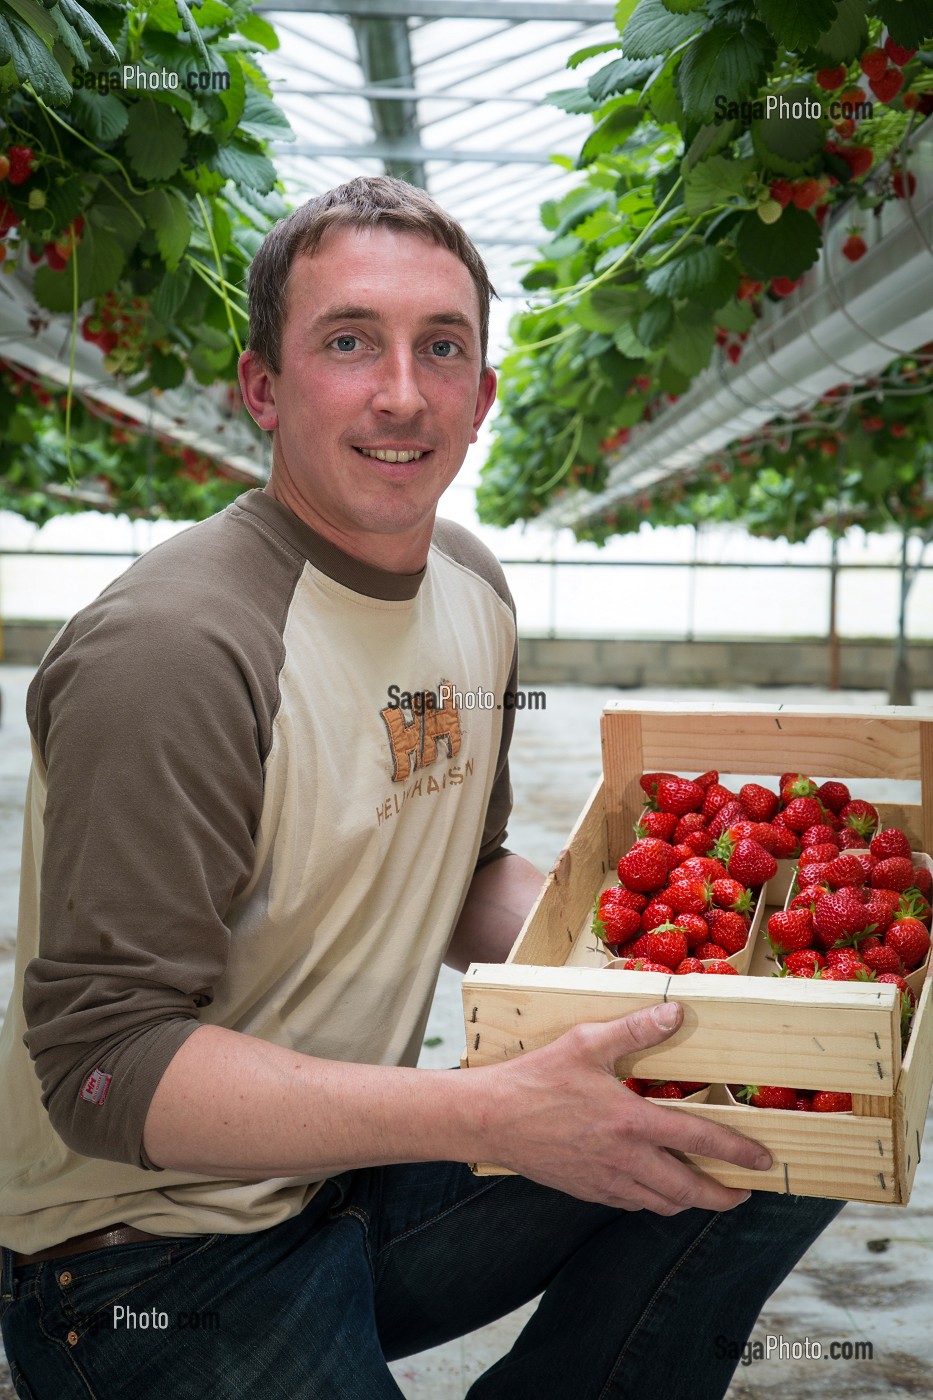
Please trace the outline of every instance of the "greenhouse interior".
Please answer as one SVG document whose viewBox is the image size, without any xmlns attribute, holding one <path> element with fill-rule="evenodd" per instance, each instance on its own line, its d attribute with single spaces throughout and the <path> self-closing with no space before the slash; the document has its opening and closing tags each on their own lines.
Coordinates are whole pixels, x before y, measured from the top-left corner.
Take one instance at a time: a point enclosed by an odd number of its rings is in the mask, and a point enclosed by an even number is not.
<svg viewBox="0 0 933 1400">
<path fill-rule="evenodd" d="M 0 0 L 0 1139 L 0 1400 L 143 1397 L 543 1400 L 801 1400 L 933 1395 L 933 1128 L 927 1124 L 933 1067 L 933 8 L 915 0 Z M 610 1229 L 619 1234 L 625 1284 L 601 1296 Z M 683 1010 L 662 1034 L 652 1010 L 674 1000 Z M 458 1195 L 428 1197 L 442 1162 Z"/>
</svg>

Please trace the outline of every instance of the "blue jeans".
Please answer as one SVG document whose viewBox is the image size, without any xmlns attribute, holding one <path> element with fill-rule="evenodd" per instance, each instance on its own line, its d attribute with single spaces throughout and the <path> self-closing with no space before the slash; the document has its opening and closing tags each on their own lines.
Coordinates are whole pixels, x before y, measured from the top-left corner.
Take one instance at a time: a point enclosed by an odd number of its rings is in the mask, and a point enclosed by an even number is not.
<svg viewBox="0 0 933 1400">
<path fill-rule="evenodd" d="M 3 1250 L 2 1330 L 18 1396 L 30 1400 L 311 1400 L 398 1400 L 401 1394 L 385 1363 L 431 1347 L 501 1317 L 543 1291 L 543 1298 L 510 1352 L 470 1386 L 469 1400 L 721 1400 L 762 1304 L 839 1210 L 840 1202 L 757 1193 L 730 1213 L 689 1210 L 671 1218 L 589 1204 L 517 1177 L 477 1178 L 455 1163 L 388 1166 L 348 1173 L 327 1183 L 299 1216 L 253 1234 L 194 1236 L 122 1245 L 12 1270 L 11 1252 Z"/>
</svg>

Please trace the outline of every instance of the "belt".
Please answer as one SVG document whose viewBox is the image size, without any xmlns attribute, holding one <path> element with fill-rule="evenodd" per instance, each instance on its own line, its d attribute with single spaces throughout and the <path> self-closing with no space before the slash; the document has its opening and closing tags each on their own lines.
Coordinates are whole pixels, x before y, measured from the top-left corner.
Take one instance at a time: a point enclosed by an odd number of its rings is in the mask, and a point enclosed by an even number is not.
<svg viewBox="0 0 933 1400">
<path fill-rule="evenodd" d="M 164 1238 L 123 1224 L 119 1224 L 99 1230 L 85 1233 L 71 1238 L 33 1254 L 13 1253 L 13 1267 L 22 1267 L 58 1258 L 123 1244 L 158 1240 Z"/>
</svg>

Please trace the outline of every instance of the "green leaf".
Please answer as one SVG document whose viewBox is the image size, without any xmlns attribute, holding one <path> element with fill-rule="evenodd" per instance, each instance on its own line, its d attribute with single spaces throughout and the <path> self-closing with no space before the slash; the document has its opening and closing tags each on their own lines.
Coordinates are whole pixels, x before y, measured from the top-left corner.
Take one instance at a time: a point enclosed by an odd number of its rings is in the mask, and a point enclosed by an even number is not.
<svg viewBox="0 0 933 1400">
<path fill-rule="evenodd" d="M 715 342 L 714 327 L 710 316 L 699 308 L 688 307 L 676 314 L 667 347 L 667 359 L 683 374 L 692 378 L 707 366 L 711 358 Z"/>
<path fill-rule="evenodd" d="M 586 294 L 574 309 L 574 316 L 587 329 L 613 335 L 621 324 L 631 321 L 635 308 L 637 293 L 610 286 L 601 286 Z"/>
<path fill-rule="evenodd" d="M 238 32 L 247 39 L 269 51 L 273 51 L 279 48 L 280 42 L 277 34 L 273 27 L 260 16 L 254 13 L 237 23 Z"/>
<path fill-rule="evenodd" d="M 787 49 L 797 51 L 814 44 L 822 33 L 830 28 L 837 16 L 837 0 L 758 0 L 757 10 L 777 42 Z"/>
<path fill-rule="evenodd" d="M 704 8 L 707 0 L 663 0 L 666 9 L 675 14 L 683 15 Z"/>
<path fill-rule="evenodd" d="M 684 173 L 709 156 L 717 153 L 730 144 L 737 131 L 738 125 L 736 121 L 727 120 L 703 124 L 686 151 Z"/>
<path fill-rule="evenodd" d="M 29 81 L 40 98 L 53 106 L 64 106 L 70 101 L 72 92 L 71 85 L 64 73 L 47 48 L 30 27 L 13 14 L 8 14 L 6 18 L 9 36 L 12 43 L 12 63 L 17 76 L 21 82 Z"/>
<path fill-rule="evenodd" d="M 668 339 L 674 322 L 673 305 L 667 300 L 662 298 L 652 302 L 645 310 L 639 319 L 636 332 L 638 339 L 650 349 L 654 349 Z"/>
<path fill-rule="evenodd" d="M 820 35 L 807 58 L 812 68 L 836 66 L 840 62 L 850 63 L 859 56 L 868 46 L 866 7 L 862 0 L 838 0 L 836 20 Z"/>
<path fill-rule="evenodd" d="M 210 58 L 199 26 L 185 0 L 174 0 L 184 30 L 188 33 L 193 47 L 200 57 L 205 70 L 209 70 L 211 66 Z"/>
<path fill-rule="evenodd" d="M 714 288 L 730 269 L 730 265 L 715 246 L 700 244 L 686 249 L 649 272 L 645 280 L 645 288 L 654 295 L 664 296 L 672 300 L 690 297 L 703 287 Z M 721 303 L 729 293 L 727 291 L 714 301 L 714 305 Z"/>
<path fill-rule="evenodd" d="M 74 254 L 77 262 L 79 305 L 102 294 L 115 286 L 121 275 L 125 261 L 123 249 L 112 235 L 88 222 Z M 54 272 L 46 265 L 37 268 L 33 283 L 33 294 L 40 305 L 53 312 L 70 312 L 73 304 L 73 276 L 70 264 L 64 271 Z"/>
<path fill-rule="evenodd" d="M 65 230 L 81 211 L 86 189 L 84 182 L 79 175 L 69 177 L 56 177 L 48 188 L 46 207 L 53 221 L 53 228 L 56 234 Z"/>
<path fill-rule="evenodd" d="M 151 303 L 152 316 L 158 321 L 166 324 L 171 322 L 184 302 L 191 282 L 192 268 L 187 261 L 181 264 L 176 273 L 167 272 L 157 288 Z"/>
<path fill-rule="evenodd" d="M 639 339 L 634 327 L 630 322 L 624 322 L 616 328 L 613 338 L 615 345 L 622 354 L 631 359 L 640 360 L 646 358 L 650 353 L 649 348 Z M 624 414 L 617 416 L 617 426 L 632 426 L 622 421 Z M 638 408 L 640 417 L 640 404 Z"/>
<path fill-rule="evenodd" d="M 190 240 L 191 226 L 186 206 L 180 195 L 172 189 L 158 189 L 147 192 L 141 201 L 147 221 L 153 229 L 161 258 L 170 272 L 176 271 Z"/>
<path fill-rule="evenodd" d="M 688 215 L 695 216 L 733 198 L 744 198 L 747 194 L 746 187 L 749 177 L 757 168 L 754 158 L 730 159 L 723 155 L 715 155 L 701 161 L 685 174 L 685 209 Z"/>
<path fill-rule="evenodd" d="M 764 80 L 775 56 L 774 43 L 764 26 L 751 21 L 738 30 L 715 24 L 698 37 L 684 53 L 679 70 L 680 89 L 685 112 L 690 119 L 700 122 L 710 121 L 715 114 L 717 97 L 730 101 L 738 101 L 756 91 Z"/>
<path fill-rule="evenodd" d="M 58 6 L 64 18 L 72 24 L 79 34 L 100 57 L 113 64 L 120 63 L 120 56 L 107 35 L 93 16 L 76 0 L 58 0 Z"/>
<path fill-rule="evenodd" d="M 567 68 L 574 69 L 589 59 L 610 51 L 617 51 L 620 47 L 618 41 L 609 42 L 588 46 L 574 52 L 567 61 Z"/>
<path fill-rule="evenodd" d="M 887 27 L 895 43 L 907 48 L 916 48 L 925 47 L 924 42 L 933 35 L 929 0 L 876 0 L 875 9 Z"/>
<path fill-rule="evenodd" d="M 220 143 L 230 137 L 236 129 L 243 115 L 245 105 L 247 89 L 243 71 L 235 55 L 231 55 L 226 64 L 230 79 L 229 89 L 217 91 L 216 96 L 225 113 L 223 121 L 213 126 L 213 133 Z"/>
<path fill-rule="evenodd" d="M 829 124 L 822 114 L 821 104 L 807 85 L 796 85 L 774 95 L 779 103 L 778 112 L 753 121 L 751 127 L 753 145 L 764 161 L 768 169 L 780 174 L 793 175 L 802 174 L 820 167 Z M 793 108 L 799 104 L 801 115 L 793 115 Z M 820 115 L 808 115 L 815 109 Z"/>
<path fill-rule="evenodd" d="M 134 171 L 144 180 L 165 180 L 178 170 L 186 149 L 186 142 L 183 124 L 176 113 L 164 105 L 144 97 L 130 107 L 125 145 L 129 161 Z"/>
<path fill-rule="evenodd" d="M 185 366 L 176 354 L 165 354 L 153 350 L 150 362 L 150 372 L 153 383 L 156 387 L 165 390 L 177 388 L 183 383 L 185 376 Z"/>
<path fill-rule="evenodd" d="M 659 65 L 656 59 L 638 60 L 622 57 L 613 61 L 601 69 L 588 80 L 587 88 L 591 96 L 601 104 L 614 95 L 620 95 L 632 89 L 640 89 L 648 78 L 656 71 Z"/>
<path fill-rule="evenodd" d="M 246 91 L 242 115 L 239 122 L 239 129 L 257 140 L 264 141 L 293 140 L 295 135 L 285 114 L 273 101 L 250 87 Z"/>
<path fill-rule="evenodd" d="M 822 240 L 819 227 L 811 213 L 797 209 L 793 204 L 789 204 L 775 223 L 767 226 L 758 216 L 755 210 L 748 211 L 743 217 L 738 233 L 737 246 L 738 255 L 745 269 L 754 277 L 765 280 L 775 277 L 797 278 L 817 261 Z"/>
<path fill-rule="evenodd" d="M 272 189 L 276 178 L 275 167 L 267 157 L 244 147 L 235 141 L 224 147 L 207 161 L 208 168 L 239 185 L 252 188 L 264 193 Z"/>
<path fill-rule="evenodd" d="M 747 300 L 743 301 L 734 298 L 717 309 L 713 316 L 713 324 L 735 334 L 740 334 L 749 329 L 754 324 L 755 316 L 751 305 Z"/>
<path fill-rule="evenodd" d="M 571 114 L 589 114 L 597 110 L 599 105 L 590 95 L 586 88 L 579 87 L 557 90 L 546 94 L 543 101 Z"/>
<path fill-rule="evenodd" d="M 622 31 L 622 49 L 627 58 L 648 58 L 667 53 L 701 29 L 704 17 L 692 14 L 680 15 L 671 13 L 660 0 L 641 0 Z"/>
<path fill-rule="evenodd" d="M 58 29 L 58 38 L 68 52 L 75 64 L 83 69 L 88 65 L 88 56 L 80 37 L 75 30 L 64 17 L 58 4 L 51 12 Z"/>
<path fill-rule="evenodd" d="M 639 125 L 644 115 L 643 111 L 635 106 L 620 106 L 609 113 L 594 129 L 585 143 L 576 162 L 576 168 L 583 168 L 597 159 L 599 155 L 613 151 L 624 142 L 624 138 Z"/>
<path fill-rule="evenodd" d="M 75 126 L 96 144 L 110 144 L 123 134 L 127 127 L 129 108 L 113 93 L 92 93 L 82 89 L 74 92 L 69 113 Z"/>
</svg>

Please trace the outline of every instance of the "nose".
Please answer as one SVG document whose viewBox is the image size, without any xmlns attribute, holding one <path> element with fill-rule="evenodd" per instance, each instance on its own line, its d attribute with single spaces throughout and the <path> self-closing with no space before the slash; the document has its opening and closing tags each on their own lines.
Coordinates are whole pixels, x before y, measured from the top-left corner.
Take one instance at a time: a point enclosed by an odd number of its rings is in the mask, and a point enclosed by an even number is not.
<svg viewBox="0 0 933 1400">
<path fill-rule="evenodd" d="M 412 419 L 427 406 L 420 382 L 420 368 L 415 355 L 409 347 L 400 345 L 386 349 L 378 358 L 376 369 L 376 386 L 372 401 L 374 410 L 402 419 Z"/>
</svg>

